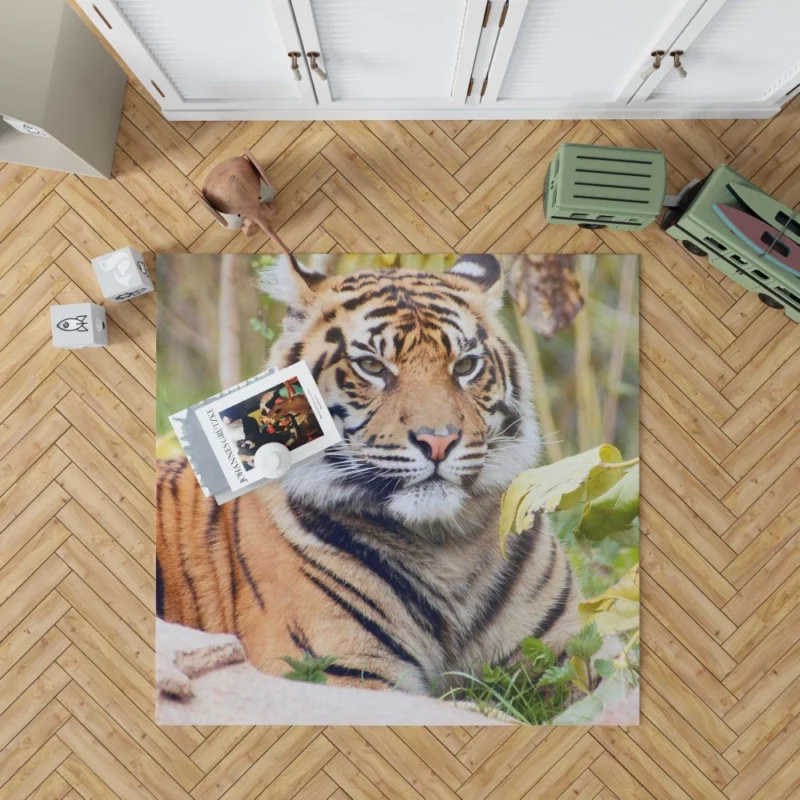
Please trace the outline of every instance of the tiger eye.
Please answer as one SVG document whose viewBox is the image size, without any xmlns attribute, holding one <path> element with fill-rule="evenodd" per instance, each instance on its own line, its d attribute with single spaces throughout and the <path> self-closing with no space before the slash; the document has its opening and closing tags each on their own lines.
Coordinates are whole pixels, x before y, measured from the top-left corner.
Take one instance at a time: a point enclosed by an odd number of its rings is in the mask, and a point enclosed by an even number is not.
<svg viewBox="0 0 800 800">
<path fill-rule="evenodd" d="M 357 360 L 356 362 L 362 370 L 372 375 L 379 375 L 385 371 L 385 367 L 378 359 L 370 357 L 365 357 Z"/>
<path fill-rule="evenodd" d="M 475 369 L 478 359 L 472 355 L 467 357 L 463 358 L 456 362 L 453 367 L 453 374 L 459 376 L 464 376 L 470 374 Z"/>
</svg>

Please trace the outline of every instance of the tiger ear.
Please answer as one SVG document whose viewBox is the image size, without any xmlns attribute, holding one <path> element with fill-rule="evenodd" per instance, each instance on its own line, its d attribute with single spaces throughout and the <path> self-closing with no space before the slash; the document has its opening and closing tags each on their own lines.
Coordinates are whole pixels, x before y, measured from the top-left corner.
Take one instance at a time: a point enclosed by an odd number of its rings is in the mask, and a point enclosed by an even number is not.
<svg viewBox="0 0 800 800">
<path fill-rule="evenodd" d="M 278 255 L 274 266 L 262 270 L 258 279 L 258 285 L 260 289 L 274 299 L 289 305 L 308 305 L 313 303 L 321 284 L 327 277 L 324 273 L 309 269 L 300 264 L 294 256 Z"/>
<path fill-rule="evenodd" d="M 459 256 L 449 273 L 464 277 L 476 284 L 484 291 L 491 289 L 502 277 L 502 270 L 498 260 L 494 255 L 476 254 Z"/>
<path fill-rule="evenodd" d="M 498 302 L 502 296 L 504 288 L 503 272 L 499 261 L 495 256 L 483 254 L 470 254 L 459 257 L 448 273 L 460 276 L 472 282 L 478 290 L 485 293 Z"/>
</svg>

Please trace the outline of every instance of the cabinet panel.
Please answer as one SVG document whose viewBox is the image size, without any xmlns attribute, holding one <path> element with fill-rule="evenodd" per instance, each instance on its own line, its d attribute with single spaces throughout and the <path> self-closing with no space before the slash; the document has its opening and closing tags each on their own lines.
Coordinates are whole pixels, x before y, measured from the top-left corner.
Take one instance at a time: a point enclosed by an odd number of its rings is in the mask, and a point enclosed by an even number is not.
<svg viewBox="0 0 800 800">
<path fill-rule="evenodd" d="M 320 64 L 327 75 L 327 82 L 315 74 L 312 79 L 320 104 L 359 105 L 381 104 L 385 107 L 402 103 L 431 104 L 446 104 L 463 101 L 480 30 L 480 23 L 486 3 L 482 0 L 325 0 L 293 0 L 293 7 L 306 58 L 309 52 L 321 52 Z"/>
<path fill-rule="evenodd" d="M 800 0 L 433 0 L 229 0 L 224 4 L 211 0 L 75 0 L 171 119 L 360 119 L 670 117 L 767 117 L 800 90 L 800 50 L 794 40 L 800 19 Z M 651 50 L 683 49 L 688 78 L 680 81 L 667 56 L 661 69 L 641 75 L 652 62 Z M 314 55 L 329 79 L 311 71 Z M 297 53 L 297 69 L 292 71 L 289 53 Z"/>
<path fill-rule="evenodd" d="M 581 105 L 613 106 L 624 105 L 641 83 L 640 73 L 652 59 L 649 53 L 661 48 L 663 41 L 672 40 L 705 0 L 605 0 L 601 3 L 582 0 L 510 0 L 507 23 L 500 34 L 492 63 L 484 102 L 505 106 L 535 105 L 567 109 Z"/>
<path fill-rule="evenodd" d="M 657 3 L 638 0 L 605 0 L 601 3 L 582 0 L 528 0 L 506 71 L 495 94 L 500 101 L 578 101 L 604 103 L 613 102 L 621 95 L 631 76 L 649 57 L 649 53 L 657 47 L 659 38 L 675 17 L 689 4 L 688 0 L 661 0 Z M 490 83 L 500 77 L 490 73 Z"/>
<path fill-rule="evenodd" d="M 100 30 L 159 102 L 167 108 L 225 108 L 292 107 L 316 103 L 309 81 L 295 81 L 287 52 L 299 50 L 299 40 L 288 0 L 228 0 L 223 6 L 214 0 L 193 0 L 190 6 L 178 0 L 79 0 L 79 4 L 97 23 Z"/>
<path fill-rule="evenodd" d="M 778 100 L 800 80 L 800 0 L 728 0 L 691 43 L 676 42 L 675 49 L 685 49 L 682 59 L 687 75 L 683 80 L 672 68 L 649 96 L 651 101 L 662 102 L 704 101 L 723 102 L 730 99 L 738 102 Z"/>
</svg>

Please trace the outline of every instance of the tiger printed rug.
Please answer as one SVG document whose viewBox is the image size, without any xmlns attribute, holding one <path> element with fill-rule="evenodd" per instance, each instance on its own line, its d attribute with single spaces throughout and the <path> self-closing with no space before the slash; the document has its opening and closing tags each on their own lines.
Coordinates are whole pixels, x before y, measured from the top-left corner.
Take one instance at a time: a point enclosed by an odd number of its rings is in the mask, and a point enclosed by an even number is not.
<svg viewBox="0 0 800 800">
<path fill-rule="evenodd" d="M 180 724 L 637 724 L 639 678 L 638 256 L 611 255 L 175 255 L 158 257 L 156 546 L 158 719 Z M 285 475 L 220 505 L 203 491 L 170 425 L 169 416 L 271 367 L 279 368 L 305 361 L 342 440 L 294 467 Z M 264 408 L 230 421 L 243 464 L 253 462 L 247 425 L 278 435 L 295 435 Z M 292 389 L 276 402 L 295 403 L 294 427 L 303 400 Z"/>
</svg>

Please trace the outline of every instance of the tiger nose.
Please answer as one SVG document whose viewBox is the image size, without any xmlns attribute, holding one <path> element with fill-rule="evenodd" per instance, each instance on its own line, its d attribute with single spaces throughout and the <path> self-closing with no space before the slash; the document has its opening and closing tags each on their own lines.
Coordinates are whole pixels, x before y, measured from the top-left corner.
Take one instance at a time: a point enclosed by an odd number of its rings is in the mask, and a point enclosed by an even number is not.
<svg viewBox="0 0 800 800">
<path fill-rule="evenodd" d="M 446 457 L 454 444 L 461 438 L 461 432 L 453 426 L 449 425 L 443 429 L 421 428 L 415 431 L 409 431 L 409 440 L 420 449 L 427 458 L 436 463 L 443 461 Z"/>
</svg>

